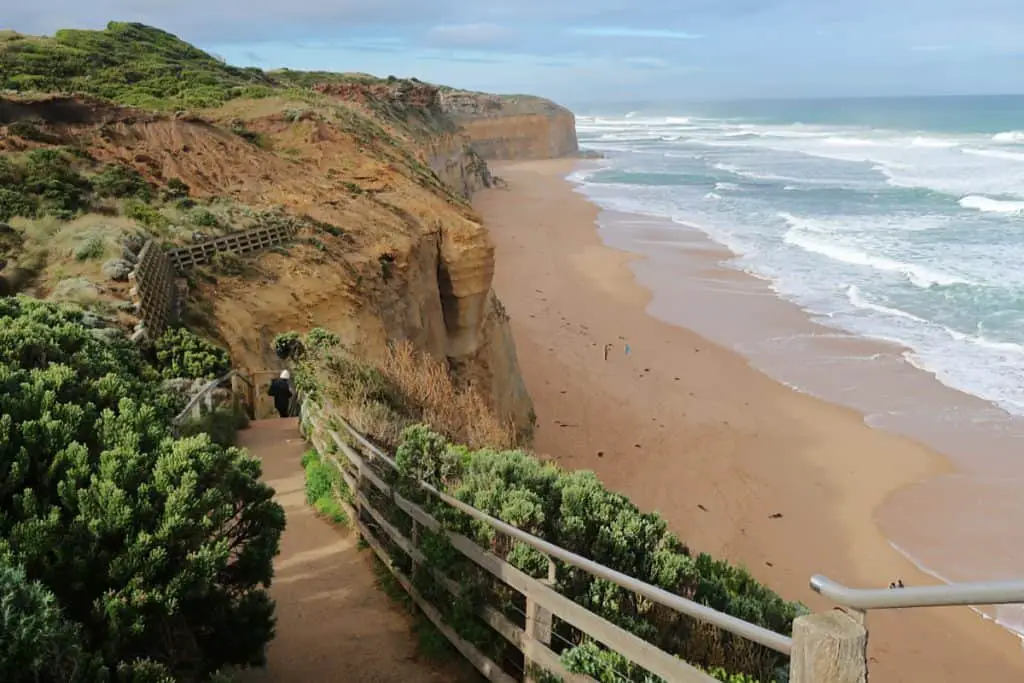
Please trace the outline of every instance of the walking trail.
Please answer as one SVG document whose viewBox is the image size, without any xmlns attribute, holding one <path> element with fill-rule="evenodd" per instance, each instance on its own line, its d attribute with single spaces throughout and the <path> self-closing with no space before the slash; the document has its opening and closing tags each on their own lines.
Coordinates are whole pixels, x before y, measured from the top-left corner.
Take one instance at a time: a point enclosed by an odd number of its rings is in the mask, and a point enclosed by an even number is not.
<svg viewBox="0 0 1024 683">
<path fill-rule="evenodd" d="M 287 526 L 281 541 L 281 552 L 275 562 L 275 575 L 271 592 L 277 604 L 276 638 L 269 644 L 267 669 L 246 671 L 240 678 L 244 683 L 291 683 L 301 681 L 324 683 L 437 683 L 467 679 L 458 664 L 441 668 L 417 657 L 412 618 L 378 589 L 371 563 L 372 550 L 359 551 L 355 532 L 336 528 L 316 516 L 306 501 L 301 457 L 308 447 L 300 435 L 296 418 L 256 421 L 239 434 L 239 443 L 262 461 L 264 480 L 276 490 L 276 497 L 287 515 Z"/>
</svg>

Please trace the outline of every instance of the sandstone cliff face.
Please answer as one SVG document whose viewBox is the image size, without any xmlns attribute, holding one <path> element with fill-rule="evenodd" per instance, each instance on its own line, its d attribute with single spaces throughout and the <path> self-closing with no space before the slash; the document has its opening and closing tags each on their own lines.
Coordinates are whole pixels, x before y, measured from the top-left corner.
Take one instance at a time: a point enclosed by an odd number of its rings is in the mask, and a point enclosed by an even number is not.
<svg viewBox="0 0 1024 683">
<path fill-rule="evenodd" d="M 62 143 L 86 149 L 99 161 L 127 164 L 158 184 L 179 177 L 199 202 L 214 197 L 253 211 L 276 207 L 314 219 L 287 248 L 248 257 L 245 275 L 210 272 L 194 281 L 191 324 L 209 326 L 229 346 L 235 364 L 260 373 L 280 368 L 271 346 L 276 333 L 320 327 L 336 332 L 346 344 L 370 356 L 383 352 L 388 341 L 406 340 L 448 364 L 456 375 L 475 382 L 490 398 L 495 408 L 527 434 L 532 431 L 533 407 L 521 377 L 508 320 L 492 288 L 495 250 L 485 226 L 466 200 L 474 191 L 491 184 L 487 166 L 458 127 L 439 110 L 436 89 L 424 86 L 404 90 L 400 97 L 388 90 L 368 93 L 370 103 L 388 105 L 384 112 L 363 107 L 366 90 L 352 87 L 342 93 L 343 106 L 274 99 L 232 103 L 219 110 L 186 117 L 145 113 L 126 108 L 96 107 L 84 100 L 59 99 L 0 107 L 1 123 L 31 118 Z M 258 146 L 230 130 L 239 123 L 262 139 Z M 16 142 L 0 134 L 0 152 Z"/>
<path fill-rule="evenodd" d="M 440 107 L 459 124 L 480 156 L 488 160 L 541 159 L 568 156 L 578 152 L 574 115 L 567 109 L 545 99 L 527 96 L 503 96 L 448 90 L 439 93 Z"/>
</svg>

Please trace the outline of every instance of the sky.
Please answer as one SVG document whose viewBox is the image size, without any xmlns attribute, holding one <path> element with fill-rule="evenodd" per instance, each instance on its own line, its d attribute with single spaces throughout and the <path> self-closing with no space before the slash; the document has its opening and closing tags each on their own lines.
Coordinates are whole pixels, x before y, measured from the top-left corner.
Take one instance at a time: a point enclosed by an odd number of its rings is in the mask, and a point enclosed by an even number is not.
<svg viewBox="0 0 1024 683">
<path fill-rule="evenodd" d="M 475 90 L 543 95 L 567 104 L 762 98 L 1024 93 L 1024 0 L 556 0 L 96 0 L 41 0 L 11 3 L 0 16 L 0 27 L 47 35 L 59 28 L 102 28 L 108 20 L 137 21 L 163 28 L 237 65 L 360 72 L 408 77 Z"/>
</svg>

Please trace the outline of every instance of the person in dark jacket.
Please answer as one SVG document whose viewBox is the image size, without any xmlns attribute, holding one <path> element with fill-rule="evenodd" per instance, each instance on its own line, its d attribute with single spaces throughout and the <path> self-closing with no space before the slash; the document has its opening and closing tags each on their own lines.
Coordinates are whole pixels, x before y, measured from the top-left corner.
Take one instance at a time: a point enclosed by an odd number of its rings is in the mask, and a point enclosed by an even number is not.
<svg viewBox="0 0 1024 683">
<path fill-rule="evenodd" d="M 288 370 L 283 370 L 279 377 L 271 381 L 268 394 L 273 397 L 275 406 L 281 418 L 289 417 L 289 412 L 290 404 L 293 393 L 290 382 L 290 374 Z"/>
</svg>

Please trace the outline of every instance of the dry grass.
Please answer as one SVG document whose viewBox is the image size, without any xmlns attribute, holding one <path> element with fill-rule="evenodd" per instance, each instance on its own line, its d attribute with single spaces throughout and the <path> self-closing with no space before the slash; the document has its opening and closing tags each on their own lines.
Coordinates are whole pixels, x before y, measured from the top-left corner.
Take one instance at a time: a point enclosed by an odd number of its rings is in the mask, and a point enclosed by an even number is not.
<svg viewBox="0 0 1024 683">
<path fill-rule="evenodd" d="M 407 340 L 392 345 L 377 364 L 369 364 L 355 358 L 347 351 L 337 350 L 311 362 L 327 395 L 357 429 L 388 446 L 397 445 L 402 430 L 411 424 L 425 423 L 455 442 L 475 448 L 488 447 L 506 449 L 516 447 L 516 431 L 511 421 L 498 418 L 477 389 L 473 385 L 459 386 L 451 378 L 447 365 L 416 349 Z"/>
</svg>

